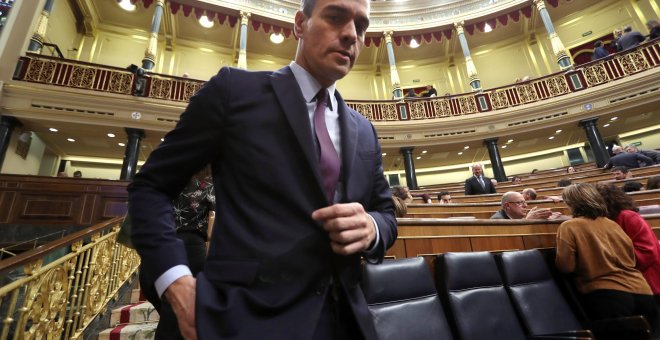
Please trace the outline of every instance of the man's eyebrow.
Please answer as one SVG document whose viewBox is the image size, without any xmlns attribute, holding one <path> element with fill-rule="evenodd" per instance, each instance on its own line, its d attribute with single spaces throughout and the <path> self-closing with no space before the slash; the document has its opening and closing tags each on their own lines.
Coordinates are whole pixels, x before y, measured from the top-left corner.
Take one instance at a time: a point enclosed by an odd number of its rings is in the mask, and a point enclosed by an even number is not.
<svg viewBox="0 0 660 340">
<path fill-rule="evenodd" d="M 347 14 L 350 10 L 344 6 L 335 4 L 331 4 L 324 8 L 322 12 L 336 12 L 339 14 Z M 361 16 L 356 19 L 359 23 L 364 25 L 369 26 L 370 22 L 369 18 L 366 16 Z"/>
</svg>

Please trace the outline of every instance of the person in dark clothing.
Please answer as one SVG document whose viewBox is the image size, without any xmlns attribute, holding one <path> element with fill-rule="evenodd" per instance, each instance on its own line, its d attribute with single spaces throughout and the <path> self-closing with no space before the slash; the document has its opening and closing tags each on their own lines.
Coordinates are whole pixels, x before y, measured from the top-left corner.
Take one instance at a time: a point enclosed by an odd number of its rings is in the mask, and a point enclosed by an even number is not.
<svg viewBox="0 0 660 340">
<path fill-rule="evenodd" d="M 656 164 L 654 160 L 650 158 L 639 153 L 635 153 L 623 152 L 623 147 L 616 145 L 612 148 L 612 152 L 615 154 L 608 162 L 603 168 L 608 170 L 614 166 L 624 166 L 630 169 L 637 168 L 641 167 L 640 163 L 645 163 L 644 167 L 645 166 L 654 165 Z"/>
<path fill-rule="evenodd" d="M 649 30 L 648 40 L 653 40 L 659 37 L 660 37 L 660 24 L 657 20 L 653 19 L 647 21 L 646 25 Z"/>
<path fill-rule="evenodd" d="M 613 39 L 611 42 L 611 47 L 617 51 L 615 52 L 619 52 L 622 51 L 622 48 L 619 41 L 620 41 L 622 34 L 622 30 L 619 28 L 618 28 L 613 31 Z"/>
<path fill-rule="evenodd" d="M 605 48 L 602 41 L 600 40 L 599 40 L 595 42 L 594 47 L 594 51 L 592 56 L 592 60 L 596 60 L 605 57 L 609 55 L 609 53 Z"/>
<path fill-rule="evenodd" d="M 183 242 L 191 271 L 194 277 L 203 270 L 206 256 L 206 244 L 209 232 L 209 217 L 215 212 L 215 193 L 210 169 L 208 165 L 195 175 L 181 193 L 173 202 L 173 209 L 176 226 L 176 235 Z M 180 333 L 176 316 L 167 300 L 162 300 L 158 311 L 160 318 L 155 334 L 156 338 L 164 338 Z"/>
<path fill-rule="evenodd" d="M 435 88 L 431 85 L 427 85 L 426 88 L 426 92 L 422 95 L 425 97 L 435 97 L 437 96 L 437 92 Z"/>
<path fill-rule="evenodd" d="M 408 98 L 416 98 L 417 96 L 414 89 L 409 89 L 407 92 L 405 97 Z"/>
<path fill-rule="evenodd" d="M 648 157 L 652 159 L 656 164 L 660 163 L 660 152 L 652 150 L 641 150 L 636 147 L 636 146 L 631 144 L 631 145 L 626 146 L 625 151 L 629 153 L 638 153 Z"/>
<path fill-rule="evenodd" d="M 619 44 L 621 45 L 622 50 L 627 50 L 635 47 L 645 40 L 645 38 L 640 32 L 631 30 L 633 29 L 629 26 L 625 26 L 623 34 L 619 40 Z"/>
</svg>

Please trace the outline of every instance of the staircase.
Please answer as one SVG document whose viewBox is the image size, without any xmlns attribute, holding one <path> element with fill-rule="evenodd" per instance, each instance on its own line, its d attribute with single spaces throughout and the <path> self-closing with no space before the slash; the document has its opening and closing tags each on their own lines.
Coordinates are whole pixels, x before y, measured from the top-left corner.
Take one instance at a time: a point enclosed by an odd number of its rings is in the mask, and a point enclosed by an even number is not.
<svg viewBox="0 0 660 340">
<path fill-rule="evenodd" d="M 98 336 L 98 340 L 147 340 L 154 339 L 156 327 L 160 316 L 151 303 L 147 302 L 141 293 L 140 288 L 131 291 L 131 304 L 119 307 L 112 310 L 110 321 L 110 328 L 101 331 Z"/>
</svg>

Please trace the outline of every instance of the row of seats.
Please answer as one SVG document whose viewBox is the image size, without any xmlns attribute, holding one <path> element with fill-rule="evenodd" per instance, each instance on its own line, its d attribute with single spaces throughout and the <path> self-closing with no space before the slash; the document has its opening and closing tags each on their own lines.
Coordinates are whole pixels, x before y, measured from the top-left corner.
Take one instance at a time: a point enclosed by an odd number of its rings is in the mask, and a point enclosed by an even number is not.
<svg viewBox="0 0 660 340">
<path fill-rule="evenodd" d="M 388 260 L 379 265 L 365 264 L 363 268 L 363 290 L 374 320 L 376 331 L 380 339 L 415 340 L 435 339 L 490 340 L 504 339 L 509 340 L 537 338 L 542 339 L 647 339 L 651 337 L 649 323 L 641 316 L 589 322 L 579 306 L 574 294 L 565 286 L 568 280 L 559 278 L 552 272 L 543 253 L 537 249 L 494 254 L 489 252 L 446 253 L 437 256 L 434 267 L 435 283 L 423 257 Z"/>
</svg>

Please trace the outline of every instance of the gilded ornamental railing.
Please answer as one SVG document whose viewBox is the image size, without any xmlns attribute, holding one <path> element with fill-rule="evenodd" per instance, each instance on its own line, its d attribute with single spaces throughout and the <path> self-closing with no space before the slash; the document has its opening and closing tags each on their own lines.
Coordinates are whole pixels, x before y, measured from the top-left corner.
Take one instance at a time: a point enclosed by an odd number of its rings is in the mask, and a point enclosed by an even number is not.
<svg viewBox="0 0 660 340">
<path fill-rule="evenodd" d="M 115 218 L 17 256 L 0 262 L 0 276 L 3 280 L 0 290 L 0 316 L 2 324 L 0 328 L 0 339 L 81 339 L 84 330 L 116 295 L 120 287 L 131 278 L 136 271 L 139 264 L 139 257 L 135 251 L 115 242 L 121 218 Z M 48 263 L 44 260 L 63 249 L 67 250 L 64 255 Z"/>
<path fill-rule="evenodd" d="M 611 55 L 605 58 L 536 79 L 479 92 L 423 99 L 407 99 L 403 101 L 348 101 L 348 105 L 373 122 L 378 122 L 435 119 L 475 114 L 499 110 L 549 99 L 577 92 L 623 78 L 640 72 L 658 67 L 660 63 L 660 38 L 631 50 Z M 143 74 L 123 69 L 31 54 L 20 58 L 14 77 L 18 80 L 128 95 L 137 95 L 156 99 L 186 102 L 203 85 L 203 81 L 152 73 Z"/>
</svg>

